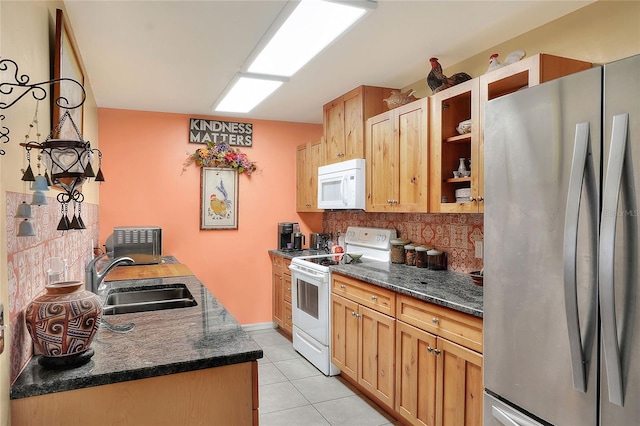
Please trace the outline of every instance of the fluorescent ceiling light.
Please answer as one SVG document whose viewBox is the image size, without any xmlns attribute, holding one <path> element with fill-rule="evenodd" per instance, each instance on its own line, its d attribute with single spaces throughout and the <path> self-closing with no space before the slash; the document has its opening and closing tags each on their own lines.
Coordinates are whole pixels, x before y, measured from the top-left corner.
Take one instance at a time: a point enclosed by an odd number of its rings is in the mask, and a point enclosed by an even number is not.
<svg viewBox="0 0 640 426">
<path fill-rule="evenodd" d="M 314 0 L 302 0 L 274 35 L 248 68 L 248 72 L 285 76 L 291 76 L 366 13 L 366 9 L 349 4 Z"/>
<path fill-rule="evenodd" d="M 358 20 L 370 9 L 376 8 L 377 4 L 370 0 L 347 1 L 340 2 L 316 0 L 302 0 L 298 2 L 292 1 L 276 20 L 272 27 L 277 28 L 278 23 L 283 22 L 280 27 L 267 33 L 244 64 L 250 63 L 246 73 L 239 73 L 227 87 L 231 87 L 214 109 L 218 112 L 247 113 L 272 93 L 284 82 Z M 295 9 L 287 16 L 287 14 L 295 5 Z M 269 39 L 270 34 L 274 35 Z"/>
<path fill-rule="evenodd" d="M 283 81 L 271 79 L 263 79 L 255 77 L 241 75 L 237 80 L 233 86 L 215 109 L 215 111 L 222 112 L 244 113 L 248 112 L 261 102 L 282 85 Z"/>
</svg>

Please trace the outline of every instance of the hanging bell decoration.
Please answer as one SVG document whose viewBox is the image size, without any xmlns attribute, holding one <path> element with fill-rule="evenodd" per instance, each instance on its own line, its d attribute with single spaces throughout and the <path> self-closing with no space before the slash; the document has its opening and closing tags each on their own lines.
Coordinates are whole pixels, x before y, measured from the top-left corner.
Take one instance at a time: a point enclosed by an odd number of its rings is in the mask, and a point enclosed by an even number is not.
<svg viewBox="0 0 640 426">
<path fill-rule="evenodd" d="M 33 225 L 28 219 L 25 219 L 19 224 L 17 236 L 19 237 L 36 236 L 36 234 L 34 230 Z"/>
<path fill-rule="evenodd" d="M 24 201 L 22 203 L 18 205 L 16 215 L 15 213 L 14 218 L 20 218 L 27 219 L 32 218 L 31 206 Z"/>
</svg>

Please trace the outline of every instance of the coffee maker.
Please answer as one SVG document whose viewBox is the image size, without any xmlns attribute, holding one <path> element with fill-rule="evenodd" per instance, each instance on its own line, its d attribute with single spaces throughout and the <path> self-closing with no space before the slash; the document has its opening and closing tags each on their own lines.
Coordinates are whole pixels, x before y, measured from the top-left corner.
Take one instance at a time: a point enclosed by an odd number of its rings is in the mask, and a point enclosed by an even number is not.
<svg viewBox="0 0 640 426">
<path fill-rule="evenodd" d="M 294 234 L 300 232 L 300 227 L 298 223 L 294 222 L 282 222 L 278 224 L 278 250 L 289 251 L 294 250 Z"/>
</svg>

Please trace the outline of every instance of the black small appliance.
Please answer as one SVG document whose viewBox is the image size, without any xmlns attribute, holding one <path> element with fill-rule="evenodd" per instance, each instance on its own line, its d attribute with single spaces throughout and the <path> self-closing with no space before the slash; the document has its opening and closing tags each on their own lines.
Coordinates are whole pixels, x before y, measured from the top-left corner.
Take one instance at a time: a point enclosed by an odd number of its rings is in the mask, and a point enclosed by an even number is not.
<svg viewBox="0 0 640 426">
<path fill-rule="evenodd" d="M 300 227 L 298 223 L 294 222 L 282 222 L 278 224 L 278 250 L 289 251 L 294 250 L 294 234 L 300 232 Z"/>
</svg>

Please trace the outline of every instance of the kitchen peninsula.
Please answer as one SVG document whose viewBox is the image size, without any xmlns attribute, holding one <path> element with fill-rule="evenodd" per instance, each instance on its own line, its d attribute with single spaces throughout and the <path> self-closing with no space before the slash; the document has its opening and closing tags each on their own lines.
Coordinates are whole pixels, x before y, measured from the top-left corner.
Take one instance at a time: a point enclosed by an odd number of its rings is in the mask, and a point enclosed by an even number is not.
<svg viewBox="0 0 640 426">
<path fill-rule="evenodd" d="M 91 346 L 95 352 L 89 363 L 75 369 L 56 371 L 42 368 L 35 357 L 30 361 L 11 388 L 12 424 L 82 425 L 103 424 L 211 424 L 212 418 L 221 424 L 247 425 L 258 424 L 257 360 L 263 356 L 261 349 L 219 302 L 194 275 L 115 281 L 108 282 L 112 288 L 184 283 L 198 304 L 192 307 L 117 315 L 105 315 L 103 319 L 116 326 L 132 322 L 136 325 L 129 333 L 115 333 L 101 326 Z M 115 269 L 120 273 L 127 270 L 125 266 Z"/>
</svg>

